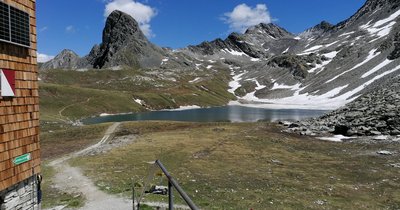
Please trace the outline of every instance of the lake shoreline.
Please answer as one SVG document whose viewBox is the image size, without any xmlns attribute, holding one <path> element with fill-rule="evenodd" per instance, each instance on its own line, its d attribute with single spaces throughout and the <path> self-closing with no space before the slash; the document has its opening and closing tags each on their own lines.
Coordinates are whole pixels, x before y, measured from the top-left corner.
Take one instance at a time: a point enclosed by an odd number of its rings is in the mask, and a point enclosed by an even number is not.
<svg viewBox="0 0 400 210">
<path fill-rule="evenodd" d="M 201 122 L 252 122 L 265 121 L 274 122 L 282 120 L 289 120 L 296 121 L 320 116 L 330 111 L 331 110 L 303 109 L 274 109 L 234 105 L 225 105 L 227 106 L 222 106 L 202 108 L 198 106 L 187 106 L 176 109 L 164 110 L 159 110 L 144 112 L 132 113 L 112 114 L 104 113 L 99 116 L 82 119 L 81 122 L 86 125 L 110 122 L 141 121 L 151 120 L 172 121 Z"/>
</svg>

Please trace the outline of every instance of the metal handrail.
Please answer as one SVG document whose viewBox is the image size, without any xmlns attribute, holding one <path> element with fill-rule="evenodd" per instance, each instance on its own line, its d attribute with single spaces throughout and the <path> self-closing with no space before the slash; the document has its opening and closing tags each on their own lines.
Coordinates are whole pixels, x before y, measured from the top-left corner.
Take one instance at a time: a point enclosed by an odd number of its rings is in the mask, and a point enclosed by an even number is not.
<svg viewBox="0 0 400 210">
<path fill-rule="evenodd" d="M 160 160 L 156 160 L 155 162 L 160 168 L 166 176 L 168 179 L 169 185 L 168 183 L 169 197 L 169 209 L 172 210 L 173 208 L 173 204 L 172 187 L 174 187 L 185 201 L 189 207 L 193 210 L 199 210 L 199 209 L 185 192 L 180 186 L 177 182 L 169 173 Z"/>
</svg>

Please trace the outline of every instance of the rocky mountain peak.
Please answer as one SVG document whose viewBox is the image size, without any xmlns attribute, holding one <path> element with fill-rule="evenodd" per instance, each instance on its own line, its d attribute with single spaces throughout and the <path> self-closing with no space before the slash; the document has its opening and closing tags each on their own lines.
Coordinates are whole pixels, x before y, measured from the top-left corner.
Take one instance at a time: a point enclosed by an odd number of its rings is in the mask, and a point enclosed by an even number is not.
<svg viewBox="0 0 400 210">
<path fill-rule="evenodd" d="M 307 38 L 313 37 L 317 37 L 323 34 L 324 33 L 329 31 L 333 29 L 334 27 L 335 26 L 326 21 L 323 21 L 321 22 L 313 27 L 312 27 L 308 29 L 302 33 L 301 32 L 300 37 Z"/>
<path fill-rule="evenodd" d="M 64 49 L 53 59 L 48 62 L 47 62 L 42 65 L 41 64 L 41 69 L 72 69 L 76 68 L 76 66 L 80 58 L 74 51 L 68 49 Z"/>
<path fill-rule="evenodd" d="M 127 14 L 121 11 L 115 10 L 108 16 L 103 33 L 102 42 L 98 50 L 92 50 L 92 53 L 96 53 L 96 55 L 89 55 L 89 57 L 95 57 L 93 65 L 94 68 L 101 68 L 109 62 L 113 56 L 115 54 L 121 49 L 125 47 L 133 41 L 148 42 L 148 40 L 140 29 L 139 25 L 134 18 Z"/>
<path fill-rule="evenodd" d="M 59 57 L 66 57 L 64 56 L 71 57 L 79 57 L 75 52 L 69 49 L 65 49 L 61 51 L 60 54 L 56 55 Z"/>
<path fill-rule="evenodd" d="M 326 21 L 322 21 L 322 22 L 315 26 L 313 28 L 317 30 L 327 31 L 333 28 L 335 26 L 330 23 Z"/>
<path fill-rule="evenodd" d="M 133 38 L 135 39 L 148 40 L 140 29 L 139 25 L 134 18 L 127 14 L 121 11 L 115 10 L 108 17 L 106 21 L 105 27 L 103 31 L 103 36 L 102 41 L 103 45 L 108 45 L 111 44 L 115 47 L 120 47 L 125 42 L 129 41 Z M 103 46 L 101 47 L 107 47 Z"/>
<path fill-rule="evenodd" d="M 250 28 L 244 33 L 248 35 L 261 34 L 266 34 L 270 36 L 275 39 L 284 38 L 282 37 L 292 36 L 292 34 L 281 27 L 273 23 L 265 24 L 267 23 L 261 23 Z"/>
</svg>

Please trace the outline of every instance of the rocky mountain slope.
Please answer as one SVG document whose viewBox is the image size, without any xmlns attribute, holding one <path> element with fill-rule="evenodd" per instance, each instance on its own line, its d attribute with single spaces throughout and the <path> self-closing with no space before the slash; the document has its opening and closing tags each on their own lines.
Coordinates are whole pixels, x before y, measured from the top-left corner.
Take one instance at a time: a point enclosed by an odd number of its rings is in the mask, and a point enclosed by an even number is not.
<svg viewBox="0 0 400 210">
<path fill-rule="evenodd" d="M 337 110 L 329 113 L 319 118 L 297 123 L 291 124 L 289 130 L 302 133 L 306 135 L 315 134 L 323 134 L 330 133 L 347 136 L 362 136 L 366 135 L 370 136 L 385 135 L 400 135 L 400 110 L 399 106 L 400 102 L 400 77 L 397 76 L 376 87 L 375 90 L 365 94 L 354 101 Z"/>
<path fill-rule="evenodd" d="M 335 109 L 353 100 L 372 89 L 379 84 L 400 74 L 400 46 L 398 42 L 400 38 L 400 2 L 393 0 L 367 0 L 364 6 L 348 19 L 336 25 L 325 22 L 319 24 L 298 35 L 294 35 L 275 24 L 259 24 L 248 29 L 244 34 L 232 33 L 225 40 L 219 39 L 182 49 L 174 50 L 157 47 L 146 39 L 133 18 L 119 11 L 113 12 L 107 20 L 103 35 L 103 42 L 99 45 L 94 47 L 90 53 L 83 58 L 68 60 L 68 56 L 58 56 L 53 60 L 43 65 L 41 69 L 64 68 L 68 69 L 93 68 L 113 69 L 123 66 L 137 66 L 145 69 L 150 68 L 154 71 L 162 72 L 167 69 L 171 71 L 171 75 L 178 75 L 182 71 L 192 72 L 194 77 L 203 70 L 216 71 L 230 71 L 232 78 L 227 91 L 235 95 L 237 100 L 230 103 L 252 106 L 291 108 Z M 194 83 L 201 80 L 200 76 L 190 82 Z"/>
</svg>

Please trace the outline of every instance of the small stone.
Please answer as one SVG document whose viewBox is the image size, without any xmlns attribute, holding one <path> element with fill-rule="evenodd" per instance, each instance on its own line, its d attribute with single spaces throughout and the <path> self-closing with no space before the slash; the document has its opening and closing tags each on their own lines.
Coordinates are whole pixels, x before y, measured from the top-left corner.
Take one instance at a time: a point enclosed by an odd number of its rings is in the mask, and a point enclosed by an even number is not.
<svg viewBox="0 0 400 210">
<path fill-rule="evenodd" d="M 274 159 L 272 159 L 271 162 L 279 165 L 283 165 L 281 161 Z"/>
<path fill-rule="evenodd" d="M 374 135 L 378 135 L 376 136 L 383 134 L 381 132 L 377 131 L 370 131 L 370 134 Z"/>
<path fill-rule="evenodd" d="M 389 151 L 383 150 L 376 152 L 377 154 L 382 155 L 393 155 L 393 153 Z"/>
<path fill-rule="evenodd" d="M 318 200 L 314 202 L 315 204 L 319 205 L 323 205 L 327 202 L 322 200 Z"/>
<path fill-rule="evenodd" d="M 395 168 L 400 168 L 400 163 L 393 163 L 395 164 L 391 164 L 389 165 Z"/>
</svg>

